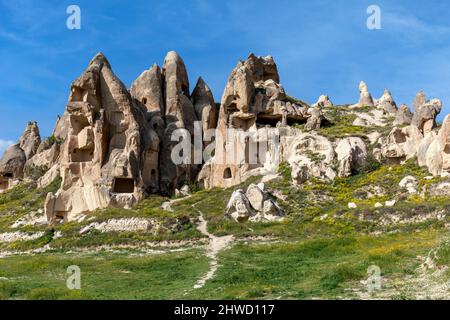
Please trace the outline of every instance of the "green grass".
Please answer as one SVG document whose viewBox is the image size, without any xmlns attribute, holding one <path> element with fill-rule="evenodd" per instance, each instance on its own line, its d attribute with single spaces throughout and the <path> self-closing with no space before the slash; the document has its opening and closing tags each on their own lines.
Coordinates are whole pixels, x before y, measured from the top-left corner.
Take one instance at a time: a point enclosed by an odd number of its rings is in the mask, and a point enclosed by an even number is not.
<svg viewBox="0 0 450 320">
<path fill-rule="evenodd" d="M 44 254 L 36 256 L 16 257 L 0 259 L 0 276 L 4 278 L 0 282 L 0 298 L 5 299 L 176 299 L 183 299 L 185 291 L 192 289 L 197 279 L 208 270 L 208 260 L 196 249 L 183 252 L 149 255 L 143 256 L 127 254 L 102 253 L 90 254 Z M 67 274 L 67 266 L 76 265 L 81 268 L 81 290 L 68 290 L 66 286 Z"/>
<path fill-rule="evenodd" d="M 205 274 L 208 269 L 208 261 L 201 251 L 194 249 L 182 252 L 139 256 L 130 252 L 126 253 L 64 254 L 58 253 L 0 259 L 0 298 L 5 299 L 221 299 L 266 299 L 355 298 L 346 288 L 361 288 L 359 282 L 367 278 L 367 269 L 371 264 L 381 267 L 382 276 L 388 278 L 400 278 L 413 273 L 418 264 L 417 255 L 425 255 L 436 243 L 436 233 L 425 231 L 419 233 L 387 235 L 380 237 L 344 237 L 320 238 L 291 243 L 259 244 L 238 244 L 220 255 L 220 266 L 216 276 L 200 289 L 192 289 L 198 278 Z M 81 270 L 81 291 L 66 290 L 67 269 L 71 265 L 78 265 Z"/>
</svg>

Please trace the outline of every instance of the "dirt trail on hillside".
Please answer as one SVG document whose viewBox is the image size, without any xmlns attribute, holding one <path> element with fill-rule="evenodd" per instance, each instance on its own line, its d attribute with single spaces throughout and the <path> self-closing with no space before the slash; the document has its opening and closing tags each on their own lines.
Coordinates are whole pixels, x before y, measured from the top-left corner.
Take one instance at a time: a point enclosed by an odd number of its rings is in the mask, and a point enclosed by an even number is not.
<svg viewBox="0 0 450 320">
<path fill-rule="evenodd" d="M 207 226 L 207 222 L 204 218 L 202 212 L 196 208 L 195 209 L 195 204 L 191 206 L 199 213 L 199 223 L 197 229 L 204 235 L 208 236 L 209 240 L 206 256 L 210 258 L 210 268 L 208 272 L 204 276 L 199 279 L 194 287 L 195 289 L 202 288 L 206 283 L 209 280 L 214 276 L 218 268 L 218 261 L 217 256 L 219 252 L 229 247 L 234 240 L 234 236 L 233 235 L 218 237 L 208 232 Z"/>
</svg>

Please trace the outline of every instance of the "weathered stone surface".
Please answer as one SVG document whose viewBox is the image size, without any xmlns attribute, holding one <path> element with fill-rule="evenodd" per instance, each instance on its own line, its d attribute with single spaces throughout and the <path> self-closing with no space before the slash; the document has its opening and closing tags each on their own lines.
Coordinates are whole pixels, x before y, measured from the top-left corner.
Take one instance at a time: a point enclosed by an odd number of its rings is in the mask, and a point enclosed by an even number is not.
<svg viewBox="0 0 450 320">
<path fill-rule="evenodd" d="M 215 129 L 217 127 L 218 115 L 219 110 L 215 103 L 212 93 L 210 89 L 203 79 L 200 76 L 192 93 L 192 100 L 194 107 L 197 119 L 202 122 L 202 129 L 204 133 L 211 129 Z M 210 143 L 204 142 L 205 146 Z"/>
<path fill-rule="evenodd" d="M 338 165 L 339 166 L 338 173 L 339 177 L 346 177 L 351 176 L 353 171 L 357 169 L 363 165 L 366 159 L 367 155 L 367 150 L 364 141 L 360 138 L 353 137 L 349 138 L 341 139 L 337 145 L 335 151 L 337 155 Z"/>
<path fill-rule="evenodd" d="M 436 127 L 436 119 L 437 115 L 441 112 L 442 106 L 442 102 L 438 99 L 433 99 L 417 107 L 414 113 L 412 121 L 412 125 L 416 126 L 424 134 L 429 132 Z"/>
<path fill-rule="evenodd" d="M 64 118 L 68 119 L 69 125 L 67 136 L 61 148 L 61 153 L 59 162 L 62 179 L 61 189 L 54 195 L 48 195 L 45 207 L 48 219 L 52 222 L 58 219 L 71 220 L 82 214 L 101 208 L 115 205 L 127 208 L 144 197 L 147 191 L 158 183 L 157 179 L 159 140 L 155 132 L 148 126 L 144 112 L 139 106 L 135 105 L 127 89 L 113 73 L 107 59 L 99 53 L 91 62 L 85 72 L 72 84 L 71 93 Z"/>
<path fill-rule="evenodd" d="M 368 90 L 367 84 L 363 81 L 361 81 L 359 85 L 360 96 L 358 104 L 360 107 L 369 106 L 367 107 L 372 107 L 374 106 L 374 102 L 372 97 Z"/>
<path fill-rule="evenodd" d="M 24 151 L 20 147 L 18 144 L 11 146 L 7 148 L 0 162 L 0 192 L 10 188 L 13 181 L 23 178 L 23 171 L 26 160 L 26 156 Z"/>
<path fill-rule="evenodd" d="M 394 115 L 397 113 L 397 106 L 389 90 L 387 89 L 386 88 L 382 96 L 377 102 L 376 106 L 381 109 L 385 111 L 387 114 Z"/>
<path fill-rule="evenodd" d="M 426 97 L 424 92 L 423 91 L 419 91 L 416 95 L 413 101 L 413 110 L 415 114 L 421 106 L 426 103 Z"/>
<path fill-rule="evenodd" d="M 321 95 L 316 103 L 311 106 L 314 107 L 318 107 L 323 108 L 332 107 L 333 105 L 333 104 L 329 98 L 328 95 Z"/>
<path fill-rule="evenodd" d="M 415 156 L 419 148 L 420 143 L 423 138 L 423 136 L 417 127 L 411 125 L 407 127 L 401 128 L 395 127 L 389 134 L 386 138 L 381 138 L 381 153 L 384 158 L 390 163 L 402 163 L 407 160 Z"/>
<path fill-rule="evenodd" d="M 314 130 L 320 129 L 322 121 L 323 121 L 323 115 L 322 110 L 318 107 L 313 107 L 315 108 L 310 108 L 308 112 L 310 116 L 307 121 L 305 125 L 305 129 L 309 131 Z"/>
<path fill-rule="evenodd" d="M 411 124 L 413 115 L 410 111 L 408 106 L 404 104 L 402 104 L 398 110 L 396 114 L 396 117 L 393 123 L 394 126 L 407 125 Z"/>
<path fill-rule="evenodd" d="M 29 122 L 24 132 L 19 141 L 19 144 L 20 148 L 24 151 L 26 158 L 29 159 L 35 155 L 41 142 L 41 140 L 38 126 L 36 122 Z"/>
<path fill-rule="evenodd" d="M 284 211 L 279 207 L 275 200 L 275 197 L 270 194 L 265 188 L 264 184 L 261 183 L 257 185 L 253 184 L 250 185 L 245 193 L 241 188 L 234 191 L 228 203 L 225 213 L 225 215 L 232 218 L 238 222 L 244 222 L 248 220 L 252 222 L 275 221 L 281 220 L 284 215 Z"/>
<path fill-rule="evenodd" d="M 308 104 L 298 100 L 288 99 L 282 86 L 278 83 L 279 78 L 275 63 L 271 57 L 258 57 L 251 54 L 245 62 L 240 61 L 230 75 L 222 97 L 218 121 L 215 154 L 211 161 L 204 165 L 198 177 L 199 184 L 209 187 L 227 187 L 238 184 L 245 180 L 253 170 L 262 170 L 273 163 L 270 159 L 273 154 L 280 152 L 273 149 L 274 143 L 270 141 L 272 137 L 279 135 L 278 128 L 293 123 L 306 123 L 311 118 L 309 126 L 313 129 L 319 127 L 321 119 L 319 112 L 314 112 L 314 118 L 308 111 Z M 254 156 L 257 151 L 254 147 L 263 140 L 268 146 L 268 156 L 259 158 Z M 226 137 L 232 128 L 235 133 L 232 137 Z"/>
</svg>

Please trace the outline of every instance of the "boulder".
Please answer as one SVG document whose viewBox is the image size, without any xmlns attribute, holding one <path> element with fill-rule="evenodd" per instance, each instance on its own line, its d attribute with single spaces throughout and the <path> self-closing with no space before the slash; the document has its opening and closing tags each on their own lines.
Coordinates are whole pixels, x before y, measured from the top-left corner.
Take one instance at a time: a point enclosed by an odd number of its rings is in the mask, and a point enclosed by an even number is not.
<svg viewBox="0 0 450 320">
<path fill-rule="evenodd" d="M 9 189 L 13 181 L 23 178 L 23 173 L 24 167 L 26 160 L 26 156 L 24 151 L 20 148 L 19 144 L 11 146 L 7 148 L 0 161 L 0 191 L 3 191 Z"/>
<path fill-rule="evenodd" d="M 234 191 L 228 203 L 225 213 L 225 215 L 232 218 L 238 222 L 242 222 L 249 221 L 253 222 L 276 221 L 281 221 L 285 213 L 275 200 L 276 198 L 266 190 L 264 184 L 261 183 L 257 185 L 253 184 L 250 185 L 245 193 L 241 188 Z"/>
<path fill-rule="evenodd" d="M 419 91 L 416 95 L 413 101 L 413 109 L 414 113 L 416 113 L 422 105 L 426 103 L 426 97 L 423 91 Z"/>
<path fill-rule="evenodd" d="M 400 181 L 399 185 L 400 187 L 405 189 L 411 194 L 417 193 L 417 191 L 416 189 L 418 185 L 417 179 L 415 177 L 411 176 L 406 176 Z"/>
<path fill-rule="evenodd" d="M 332 107 L 333 105 L 333 104 L 329 98 L 328 95 L 321 95 L 316 103 L 311 106 L 314 107 L 318 107 L 323 108 Z"/>
<path fill-rule="evenodd" d="M 305 130 L 309 131 L 314 130 L 320 129 L 321 125 L 322 122 L 324 117 L 322 111 L 319 107 L 315 107 L 310 109 L 308 113 L 309 113 L 310 117 L 308 119 L 306 124 L 305 125 Z"/>
</svg>

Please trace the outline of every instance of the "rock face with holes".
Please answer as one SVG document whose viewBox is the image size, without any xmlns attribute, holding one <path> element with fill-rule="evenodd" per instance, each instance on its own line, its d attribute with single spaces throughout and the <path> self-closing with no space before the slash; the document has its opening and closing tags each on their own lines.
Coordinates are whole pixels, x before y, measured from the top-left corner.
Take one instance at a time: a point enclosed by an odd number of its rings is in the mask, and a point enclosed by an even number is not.
<svg viewBox="0 0 450 320">
<path fill-rule="evenodd" d="M 24 151 L 20 147 L 18 144 L 8 147 L 0 161 L 0 192 L 8 189 L 12 186 L 14 182 L 23 177 L 23 171 L 26 160 L 26 156 Z"/>
<path fill-rule="evenodd" d="M 308 126 L 311 130 L 320 127 L 322 116 L 320 110 L 312 110 L 305 102 L 288 98 L 280 82 L 277 67 L 272 57 L 260 57 L 250 54 L 246 61 L 240 61 L 230 75 L 222 97 L 218 120 L 214 156 L 203 166 L 198 178 L 199 183 L 206 188 L 215 187 L 227 187 L 238 184 L 245 180 L 253 170 L 262 170 L 271 163 L 270 157 L 276 153 L 274 148 L 279 144 L 276 140 L 280 135 L 278 130 L 290 124 L 297 123 L 305 124 L 309 121 Z M 258 148 L 261 144 L 265 146 L 268 156 L 263 159 L 258 156 Z"/>
<path fill-rule="evenodd" d="M 49 194 L 45 206 L 48 221 L 63 220 L 73 220 L 81 215 L 96 209 L 114 206 L 129 207 L 151 193 L 171 194 L 185 182 L 195 180 L 201 162 L 192 164 L 178 164 L 173 162 L 172 151 L 179 141 L 171 139 L 174 132 L 179 129 L 188 146 L 189 151 L 193 151 L 194 146 L 189 134 L 193 137 L 196 129 L 194 122 L 198 120 L 202 123 L 197 127 L 201 136 L 205 130 L 216 128 L 218 113 L 211 91 L 203 79 L 199 79 L 192 96 L 189 92 L 189 84 L 187 72 L 183 61 L 177 53 L 172 51 L 166 55 L 162 68 L 156 65 L 145 71 L 133 82 L 129 91 L 113 72 L 109 63 L 103 55 L 99 54 L 93 59 L 84 73 L 72 84 L 70 97 L 64 114 L 58 121 L 53 135 L 63 141 L 58 152 L 45 150 L 36 155 L 34 163 L 46 163 L 47 158 L 56 158 L 57 163 L 37 184 L 44 185 L 50 182 L 59 172 L 62 178 L 61 189 L 55 194 Z M 205 146 L 200 145 L 200 154 Z"/>
<path fill-rule="evenodd" d="M 70 221 L 87 212 L 113 205 L 128 207 L 142 199 L 149 190 L 157 187 L 158 182 L 152 170 L 157 170 L 159 147 L 159 140 L 155 131 L 150 128 L 146 119 L 146 110 L 134 102 L 130 94 L 124 85 L 114 74 L 109 63 L 102 54 L 98 54 L 91 62 L 83 74 L 71 85 L 71 92 L 64 117 L 68 122 L 67 135 L 61 148 L 61 154 L 59 162 L 62 184 L 60 190 L 55 194 L 48 194 L 45 206 L 47 218 L 52 222 L 59 219 Z"/>
</svg>

